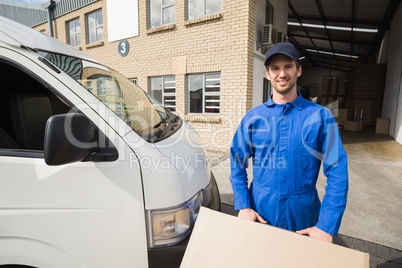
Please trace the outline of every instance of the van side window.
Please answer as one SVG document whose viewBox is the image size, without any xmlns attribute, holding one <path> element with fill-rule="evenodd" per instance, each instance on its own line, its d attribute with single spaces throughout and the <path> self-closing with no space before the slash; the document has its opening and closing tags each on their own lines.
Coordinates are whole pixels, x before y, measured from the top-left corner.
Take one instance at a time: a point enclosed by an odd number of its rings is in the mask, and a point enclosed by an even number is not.
<svg viewBox="0 0 402 268">
<path fill-rule="evenodd" d="M 29 151 L 43 152 L 44 136 L 47 119 L 53 115 L 67 112 L 71 109 L 52 92 L 30 75 L 13 64 L 0 59 L 0 72 L 3 77 L 11 78 L 2 80 L 2 95 L 0 99 L 0 110 L 2 117 L 0 124 L 0 155 L 8 155 L 7 152 L 12 151 L 18 151 L 22 153 Z"/>
</svg>

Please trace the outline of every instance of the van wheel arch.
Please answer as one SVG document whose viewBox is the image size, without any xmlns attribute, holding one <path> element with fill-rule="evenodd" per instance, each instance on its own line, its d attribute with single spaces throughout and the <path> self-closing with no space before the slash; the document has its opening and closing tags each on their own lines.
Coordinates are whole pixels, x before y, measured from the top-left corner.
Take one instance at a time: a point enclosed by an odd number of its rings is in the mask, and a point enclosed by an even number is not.
<svg viewBox="0 0 402 268">
<path fill-rule="evenodd" d="M 24 265 L 8 264 L 4 265 L 0 265 L 0 268 L 39 268 L 37 267 L 36 267 Z"/>
</svg>

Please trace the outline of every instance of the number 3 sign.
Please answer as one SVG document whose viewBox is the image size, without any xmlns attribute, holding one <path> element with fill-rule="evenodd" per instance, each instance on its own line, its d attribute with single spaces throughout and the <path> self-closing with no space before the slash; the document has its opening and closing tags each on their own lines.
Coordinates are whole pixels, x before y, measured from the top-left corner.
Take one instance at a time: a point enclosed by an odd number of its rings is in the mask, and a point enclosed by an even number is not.
<svg viewBox="0 0 402 268">
<path fill-rule="evenodd" d="M 119 43 L 118 47 L 118 51 L 121 57 L 125 57 L 128 54 L 129 50 L 129 44 L 127 40 L 121 40 Z"/>
</svg>

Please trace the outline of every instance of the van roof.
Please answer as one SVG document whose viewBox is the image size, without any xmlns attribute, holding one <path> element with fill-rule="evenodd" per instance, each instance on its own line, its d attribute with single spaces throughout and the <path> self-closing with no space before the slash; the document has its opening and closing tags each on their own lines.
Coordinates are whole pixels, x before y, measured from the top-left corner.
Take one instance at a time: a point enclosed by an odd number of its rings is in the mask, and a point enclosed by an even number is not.
<svg viewBox="0 0 402 268">
<path fill-rule="evenodd" d="M 27 47 L 32 49 L 44 51 L 71 56 L 97 62 L 92 57 L 73 47 L 47 35 L 26 26 L 1 16 L 0 17 L 0 32 L 8 36 L 9 38 L 1 38 L 3 42 L 13 46 L 17 45 Z M 16 42 L 10 42 L 10 38 L 12 39 Z"/>
</svg>

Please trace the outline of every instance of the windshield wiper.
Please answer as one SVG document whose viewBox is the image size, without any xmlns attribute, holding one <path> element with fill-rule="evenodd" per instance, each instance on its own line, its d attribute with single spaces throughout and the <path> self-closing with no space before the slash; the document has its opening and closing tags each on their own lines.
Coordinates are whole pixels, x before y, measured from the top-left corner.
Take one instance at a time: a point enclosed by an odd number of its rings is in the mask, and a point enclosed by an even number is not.
<svg viewBox="0 0 402 268">
<path fill-rule="evenodd" d="M 168 121 L 168 117 L 164 117 L 166 118 L 162 118 L 160 122 L 156 124 L 153 128 L 156 129 L 154 128 L 159 128 L 160 126 Z"/>
</svg>

